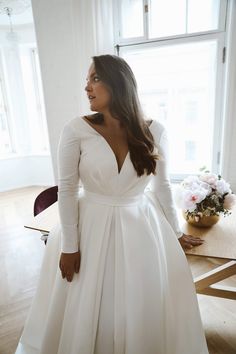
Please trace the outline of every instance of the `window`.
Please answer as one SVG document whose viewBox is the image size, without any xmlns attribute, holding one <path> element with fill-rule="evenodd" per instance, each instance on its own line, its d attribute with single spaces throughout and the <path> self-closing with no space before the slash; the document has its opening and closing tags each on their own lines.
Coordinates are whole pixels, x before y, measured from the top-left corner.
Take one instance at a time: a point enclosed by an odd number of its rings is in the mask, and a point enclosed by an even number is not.
<svg viewBox="0 0 236 354">
<path fill-rule="evenodd" d="M 150 17 L 149 26 L 150 38 L 163 37 L 180 34 L 184 34 L 204 31 L 215 30 L 219 27 L 219 21 L 220 0 L 179 0 L 175 1 L 171 0 L 152 0 L 149 2 L 150 10 Z"/>
<path fill-rule="evenodd" d="M 42 87 L 37 50 L 29 45 L 22 44 L 9 48 L 3 48 L 1 52 L 0 71 L 0 158 L 6 158 L 19 155 L 23 156 L 35 154 L 48 154 L 49 152 L 46 118 L 43 98 Z"/>
<path fill-rule="evenodd" d="M 42 89 L 42 87 L 40 71 L 38 54 L 36 48 L 26 48 L 22 50 L 20 55 L 22 72 L 23 78 L 23 83 L 25 90 L 26 106 L 29 118 L 28 123 L 30 135 L 31 142 L 30 143 L 31 149 L 31 153 L 43 153 L 47 152 L 49 148 L 48 141 L 46 119 Z"/>
<path fill-rule="evenodd" d="M 9 125 L 9 121 L 7 113 L 7 108 L 5 92 L 4 85 L 3 77 L 1 77 L 0 80 L 0 142 L 1 140 L 0 149 L 0 156 L 3 156 L 8 154 L 12 152 L 13 151 L 11 138 L 10 133 Z"/>
<path fill-rule="evenodd" d="M 141 0 L 117 0 L 115 10 L 119 15 L 116 32 L 118 44 L 122 43 L 133 42 L 137 39 L 146 39 L 164 38 L 174 36 L 180 36 L 213 31 L 223 31 L 225 27 L 226 12 L 227 6 L 227 0 Z"/>
<path fill-rule="evenodd" d="M 144 32 L 143 6 L 142 2 L 138 0 L 122 0 L 120 9 L 121 11 L 121 35 L 123 38 L 142 37 Z M 132 21 L 130 20 L 132 17 Z"/>
<path fill-rule="evenodd" d="M 184 0 L 172 1 L 168 0 L 132 1 L 123 0 L 122 3 L 129 3 L 129 10 L 132 3 L 142 5 L 144 22 L 143 36 L 125 37 L 125 31 L 119 31 L 119 20 L 116 26 L 117 32 L 116 41 L 119 55 L 125 58 L 132 68 L 137 79 L 140 98 L 145 113 L 149 118 L 158 120 L 167 128 L 170 144 L 170 166 L 172 178 L 177 180 L 182 179 L 184 175 L 198 173 L 200 168 L 204 166 L 217 173 L 219 168 L 217 157 L 220 147 L 220 139 L 216 140 L 220 135 L 222 122 L 221 111 L 217 109 L 222 96 L 221 89 L 223 70 L 222 54 L 224 53 L 226 7 L 228 1 L 208 0 L 204 1 Z M 132 21 L 134 34 L 137 27 L 136 21 Z M 122 18 L 123 12 L 118 12 Z"/>
</svg>

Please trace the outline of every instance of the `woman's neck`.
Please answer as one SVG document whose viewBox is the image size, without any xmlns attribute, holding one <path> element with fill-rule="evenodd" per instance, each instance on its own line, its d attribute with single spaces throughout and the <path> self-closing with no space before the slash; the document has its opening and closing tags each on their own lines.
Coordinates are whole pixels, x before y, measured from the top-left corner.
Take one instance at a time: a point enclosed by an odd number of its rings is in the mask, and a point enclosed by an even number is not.
<svg viewBox="0 0 236 354">
<path fill-rule="evenodd" d="M 107 127 L 112 127 L 116 128 L 117 126 L 117 128 L 121 126 L 122 125 L 120 120 L 111 115 L 110 112 L 101 112 L 103 116 L 104 124 Z"/>
</svg>

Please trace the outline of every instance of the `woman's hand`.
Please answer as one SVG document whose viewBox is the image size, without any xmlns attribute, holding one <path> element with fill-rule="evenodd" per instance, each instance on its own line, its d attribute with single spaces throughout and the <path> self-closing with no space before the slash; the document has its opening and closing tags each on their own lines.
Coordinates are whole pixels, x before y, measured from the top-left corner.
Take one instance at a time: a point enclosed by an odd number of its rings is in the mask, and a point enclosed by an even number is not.
<svg viewBox="0 0 236 354">
<path fill-rule="evenodd" d="M 74 274 L 74 273 L 78 273 L 80 268 L 80 257 L 81 259 L 80 251 L 73 253 L 61 253 L 59 264 L 59 267 L 61 271 L 62 277 L 63 279 L 66 278 L 68 282 L 71 282 L 73 278 Z"/>
<path fill-rule="evenodd" d="M 198 246 L 204 243 L 204 239 L 203 241 L 201 238 L 189 235 L 184 234 L 178 239 L 183 249 L 185 250 L 193 248 L 194 246 Z"/>
</svg>

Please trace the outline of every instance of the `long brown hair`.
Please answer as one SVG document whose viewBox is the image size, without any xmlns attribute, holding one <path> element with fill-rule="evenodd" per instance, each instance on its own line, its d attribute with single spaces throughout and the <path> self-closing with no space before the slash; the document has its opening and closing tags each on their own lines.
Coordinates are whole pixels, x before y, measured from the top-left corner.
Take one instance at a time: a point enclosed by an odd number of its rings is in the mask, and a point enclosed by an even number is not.
<svg viewBox="0 0 236 354">
<path fill-rule="evenodd" d="M 156 166 L 156 160 L 158 159 L 158 155 L 154 153 L 154 139 L 148 127 L 148 124 L 144 117 L 137 92 L 137 82 L 131 69 L 124 59 L 114 55 L 101 55 L 99 56 L 94 56 L 93 60 L 96 72 L 109 91 L 111 96 L 110 106 L 109 109 L 114 118 L 119 119 L 122 123 L 126 130 L 130 157 L 138 176 L 141 176 L 146 173 L 148 175 L 152 173 L 155 174 Z M 103 115 L 99 113 L 95 115 L 95 122 L 99 123 L 103 121 Z"/>
</svg>

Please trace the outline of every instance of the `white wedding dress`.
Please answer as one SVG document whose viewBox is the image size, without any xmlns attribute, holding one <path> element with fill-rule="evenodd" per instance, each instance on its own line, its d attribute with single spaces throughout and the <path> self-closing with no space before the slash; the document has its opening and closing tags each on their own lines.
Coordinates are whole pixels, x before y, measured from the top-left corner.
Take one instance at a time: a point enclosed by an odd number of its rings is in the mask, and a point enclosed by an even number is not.
<svg viewBox="0 0 236 354">
<path fill-rule="evenodd" d="M 161 158 L 157 163 L 157 175 L 137 177 L 128 152 L 120 173 L 113 151 L 105 139 L 81 117 L 77 117 L 65 125 L 59 144 L 59 208 L 61 223 L 51 231 L 45 251 L 38 287 L 16 354 L 208 354 L 207 348 L 191 274 L 184 254 L 177 238 L 181 235 L 173 203 L 167 171 L 165 130 L 158 122 L 153 121 L 150 126 Z M 71 283 L 62 278 L 58 265 L 61 249 L 65 252 L 74 252 L 81 249 L 81 261 L 80 270 Z M 78 194 L 79 179 L 83 187 Z"/>
</svg>

